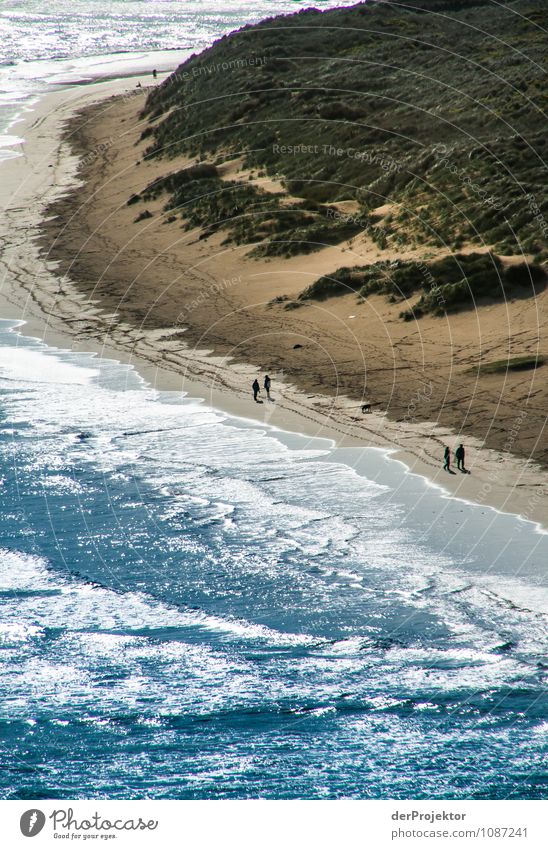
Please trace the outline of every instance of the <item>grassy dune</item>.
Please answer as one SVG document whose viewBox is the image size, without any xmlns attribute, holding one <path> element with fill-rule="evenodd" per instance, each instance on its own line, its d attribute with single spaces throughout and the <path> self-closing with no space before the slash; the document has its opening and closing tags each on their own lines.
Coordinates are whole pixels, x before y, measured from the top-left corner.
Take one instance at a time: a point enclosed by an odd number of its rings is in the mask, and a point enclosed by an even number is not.
<svg viewBox="0 0 548 849">
<path fill-rule="evenodd" d="M 287 256 L 315 251 L 365 230 L 382 250 L 441 250 L 451 255 L 489 246 L 489 258 L 451 259 L 443 265 L 429 264 L 438 288 L 435 292 L 415 263 L 386 264 L 368 270 L 336 269 L 302 295 L 326 297 L 351 287 L 365 296 L 370 291 L 385 291 L 389 297 L 416 290 L 420 295 L 413 316 L 467 307 L 479 299 L 534 295 L 541 284 L 540 264 L 547 258 L 548 201 L 542 191 L 547 151 L 544 111 L 548 105 L 544 56 L 548 8 L 543 0 L 520 0 L 510 3 L 409 0 L 405 3 L 370 2 L 322 13 L 312 10 L 271 19 L 223 38 L 205 52 L 192 57 L 149 95 L 144 111 L 147 160 L 187 154 L 202 163 L 190 174 L 176 174 L 131 201 L 145 199 L 156 191 L 166 194 L 166 206 L 189 227 L 202 226 L 205 236 L 224 228 L 227 241 L 252 245 L 254 256 Z M 281 184 L 283 192 L 264 192 L 258 181 L 220 180 L 215 165 L 243 155 L 243 167 L 251 177 L 269 176 Z M 503 273 L 497 255 L 534 255 L 537 265 Z M 355 210 L 350 214 L 333 216 L 333 209 L 345 204 Z"/>
</svg>

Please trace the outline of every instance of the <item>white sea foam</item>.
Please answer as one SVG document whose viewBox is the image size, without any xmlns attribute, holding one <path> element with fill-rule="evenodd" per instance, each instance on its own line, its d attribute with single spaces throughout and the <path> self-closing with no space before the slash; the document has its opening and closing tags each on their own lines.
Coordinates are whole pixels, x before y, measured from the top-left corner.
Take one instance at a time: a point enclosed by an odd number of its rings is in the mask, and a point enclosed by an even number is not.
<svg viewBox="0 0 548 849">
<path fill-rule="evenodd" d="M 53 350 L 22 336 L 0 359 L 17 379 L 17 392 L 4 382 L 5 438 L 10 441 L 20 487 L 28 476 L 33 498 L 43 498 L 51 513 L 50 532 L 62 539 L 73 534 L 79 563 L 52 563 L 46 558 L 7 550 L 0 557 L 0 584 L 4 647 L 16 656 L 26 645 L 27 659 L 10 684 L 13 709 L 24 714 L 36 699 L 60 710 L 71 704 L 106 709 L 113 703 L 133 711 L 144 696 L 158 698 L 166 713 L 179 708 L 181 696 L 172 696 L 172 668 L 188 678 L 184 703 L 204 711 L 221 710 L 233 701 L 252 704 L 266 685 L 238 653 L 244 644 L 247 652 L 281 652 L 267 698 L 287 698 L 291 692 L 316 699 L 319 680 L 323 699 L 337 698 L 344 676 L 364 675 L 369 695 L 353 694 L 357 704 L 375 711 L 396 710 L 405 702 L 388 691 L 412 693 L 419 711 L 431 711 L 431 693 L 469 693 L 516 683 L 536 664 L 546 632 L 545 619 L 537 617 L 544 578 L 517 574 L 506 538 L 494 535 L 488 565 L 464 536 L 454 550 L 428 539 L 428 531 L 406 524 L 405 491 L 400 485 L 396 499 L 390 483 L 369 480 L 322 445 L 290 448 L 275 437 L 277 433 L 235 423 L 201 403 L 152 390 L 128 369 L 90 356 Z M 180 566 L 182 584 L 189 569 L 202 605 L 181 605 L 177 592 L 178 570 L 144 556 L 134 560 L 141 539 Z M 34 660 L 33 646 L 46 646 L 51 633 L 58 634 L 48 662 Z M 282 671 L 285 652 L 294 652 L 291 684 Z M 111 669 L 98 695 L 95 670 Z M 148 525 L 133 524 L 132 516 L 145 509 Z M 347 635 L 332 642 L 322 634 L 334 629 Z M 534 552 L 539 536 L 521 534 L 520 546 L 528 539 Z M 375 621 L 383 622 L 383 640 L 375 639 Z M 54 506 L 63 498 L 73 505 L 68 512 Z M 418 636 L 434 627 L 435 643 Z M 225 611 L 208 610 L 210 597 L 214 608 L 226 598 Z M 165 669 L 159 680 L 149 669 Z M 319 706 L 318 716 L 334 709 Z M 416 499 L 416 483 L 408 496 Z"/>
<path fill-rule="evenodd" d="M 546 543 L 526 524 L 447 498 L 379 451 L 334 450 L 329 444 L 237 422 L 193 400 L 151 390 L 129 366 L 53 349 L 10 333 L 0 323 L 1 467 L 0 632 L 3 696 L 0 717 L 9 739 L 10 770 L 2 791 L 29 793 L 19 782 L 17 758 L 48 764 L 48 787 L 71 797 L 86 787 L 95 792 L 174 793 L 215 792 L 249 772 L 252 783 L 240 787 L 241 794 L 258 793 L 258 775 L 268 775 L 266 790 L 280 796 L 304 776 L 300 795 L 338 792 L 355 796 L 369 779 L 384 794 L 455 792 L 446 782 L 450 763 L 457 763 L 462 788 L 462 767 L 477 750 L 482 773 L 490 757 L 494 781 L 506 754 L 525 753 L 514 767 L 518 782 L 538 764 L 538 749 L 526 761 L 531 734 L 520 730 L 529 701 L 496 727 L 508 693 L 540 678 L 538 663 L 546 637 Z M 95 0 L 60 0 L 54 9 L 40 0 L 29 10 L 0 13 L 0 40 L 14 62 L 0 66 L 0 131 L 5 130 L 47 90 L 80 80 L 168 66 L 249 18 L 249 6 L 235 2 L 123 2 L 116 16 Z M 310 3 L 258 1 L 252 9 L 256 18 Z M 20 140 L 14 131 L 0 140 L 0 159 L 12 156 Z M 173 728 L 203 716 L 200 733 L 178 737 Z M 438 757 L 442 768 L 417 776 L 417 764 Z M 185 51 L 162 56 L 150 47 L 180 47 L 183 30 Z M 546 734 L 546 722 L 538 722 L 535 737 Z M 539 689 L 531 698 L 534 710 L 541 697 Z M 18 718 L 26 727 L 19 739 Z"/>
</svg>

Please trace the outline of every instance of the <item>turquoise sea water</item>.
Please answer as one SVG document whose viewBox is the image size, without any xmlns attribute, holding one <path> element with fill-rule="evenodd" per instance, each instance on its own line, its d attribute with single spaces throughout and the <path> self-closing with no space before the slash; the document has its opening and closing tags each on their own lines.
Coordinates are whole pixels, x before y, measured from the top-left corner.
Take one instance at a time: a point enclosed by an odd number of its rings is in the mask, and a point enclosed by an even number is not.
<svg viewBox="0 0 548 849">
<path fill-rule="evenodd" d="M 19 334 L 12 323 L 0 321 L 0 798 L 535 798 L 546 797 L 548 538 L 529 523 L 447 498 L 377 450 L 334 450 L 330 445 L 231 419 L 181 394 L 156 392 L 125 365 L 50 348 Z M 159 51 L 193 52 L 239 24 L 308 3 L 133 2 L 6 2 L 0 8 L 0 130 L 45 91 L 87 77 L 155 66 Z"/>
<path fill-rule="evenodd" d="M 247 425 L 174 393 L 156 393 L 127 366 L 53 349 L 18 335 L 5 322 L 0 335 L 0 448 L 2 532 L 0 541 L 1 751 L 0 792 L 4 798 L 74 797 L 241 798 L 251 797 L 538 798 L 546 794 L 547 780 L 543 765 L 548 722 L 546 687 L 547 537 L 525 522 L 446 498 L 376 450 L 333 452 L 328 444 Z"/>
</svg>

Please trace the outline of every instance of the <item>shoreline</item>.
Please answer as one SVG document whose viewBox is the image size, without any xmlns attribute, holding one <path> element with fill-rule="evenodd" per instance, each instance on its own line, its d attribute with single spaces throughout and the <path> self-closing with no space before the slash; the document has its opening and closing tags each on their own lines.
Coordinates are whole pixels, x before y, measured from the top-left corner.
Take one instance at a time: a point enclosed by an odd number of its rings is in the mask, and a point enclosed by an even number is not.
<svg viewBox="0 0 548 849">
<path fill-rule="evenodd" d="M 71 280 L 56 277 L 56 264 L 43 258 L 38 242 L 42 234 L 42 218 L 48 205 L 77 182 L 77 160 L 63 135 L 66 124 L 75 113 L 94 103 L 104 103 L 112 96 L 121 96 L 136 104 L 146 91 L 129 88 L 135 77 L 85 84 L 47 95 L 18 124 L 25 142 L 16 149 L 24 155 L 5 161 L 1 193 L 5 210 L 0 236 L 3 247 L 0 298 L 0 317 L 25 321 L 19 331 L 56 347 L 89 352 L 130 364 L 155 388 L 187 392 L 226 414 L 305 437 L 330 439 L 337 447 L 377 448 L 404 465 L 404 474 L 417 474 L 444 496 L 515 515 L 548 529 L 544 471 L 512 454 L 484 448 L 479 441 L 466 436 L 468 464 L 473 474 L 448 477 L 442 468 L 442 445 L 455 437 L 446 427 L 428 422 L 401 424 L 378 412 L 361 417 L 355 402 L 343 395 L 334 396 L 306 394 L 274 375 L 273 392 L 277 402 L 253 405 L 250 383 L 260 373 L 256 365 L 240 363 L 228 355 L 214 356 L 200 348 L 169 342 L 169 334 L 118 321 L 97 302 L 86 297 Z"/>
</svg>

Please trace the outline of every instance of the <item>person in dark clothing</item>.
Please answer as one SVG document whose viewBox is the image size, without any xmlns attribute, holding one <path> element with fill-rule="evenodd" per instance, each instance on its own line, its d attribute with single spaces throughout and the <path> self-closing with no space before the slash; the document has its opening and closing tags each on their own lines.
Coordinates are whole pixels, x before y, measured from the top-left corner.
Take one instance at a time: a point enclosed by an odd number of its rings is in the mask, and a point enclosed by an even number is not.
<svg viewBox="0 0 548 849">
<path fill-rule="evenodd" d="M 466 471 L 464 464 L 465 456 L 465 449 L 461 443 L 455 451 L 455 457 L 457 461 L 457 468 L 462 471 Z"/>
<path fill-rule="evenodd" d="M 264 383 L 264 388 L 266 392 L 267 398 L 270 402 L 272 400 L 270 394 L 271 380 L 269 376 L 265 374 Z"/>
<path fill-rule="evenodd" d="M 258 403 L 258 395 L 260 391 L 260 387 L 259 383 L 257 379 L 255 379 L 252 385 L 253 395 L 254 401 Z"/>
<path fill-rule="evenodd" d="M 444 467 L 443 465 L 444 470 L 450 471 L 450 459 L 451 457 L 450 452 L 450 448 L 446 445 L 444 452 Z"/>
</svg>

